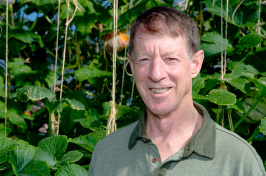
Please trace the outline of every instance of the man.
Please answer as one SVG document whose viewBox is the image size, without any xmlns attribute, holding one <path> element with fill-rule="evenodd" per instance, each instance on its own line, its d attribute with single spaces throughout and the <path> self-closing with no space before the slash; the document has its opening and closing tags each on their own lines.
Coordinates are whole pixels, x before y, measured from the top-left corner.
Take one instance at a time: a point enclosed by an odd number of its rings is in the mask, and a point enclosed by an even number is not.
<svg viewBox="0 0 266 176">
<path fill-rule="evenodd" d="M 192 101 L 192 78 L 196 77 L 200 70 L 204 57 L 203 51 L 199 50 L 200 38 L 196 24 L 186 15 L 172 8 L 162 7 L 155 7 L 140 14 L 132 26 L 130 36 L 129 52 L 128 56 L 130 60 L 131 68 L 135 78 L 137 88 L 146 106 L 146 108 L 140 116 L 139 121 L 127 127 L 121 129 L 107 136 L 96 145 L 90 165 L 89 175 L 94 176 L 144 176 L 152 175 L 156 176 L 167 175 L 180 175 L 184 176 L 189 175 L 215 175 L 230 176 L 234 175 L 261 176 L 265 174 L 265 170 L 260 158 L 252 146 L 249 145 L 244 139 L 214 123 L 205 108 Z"/>
</svg>

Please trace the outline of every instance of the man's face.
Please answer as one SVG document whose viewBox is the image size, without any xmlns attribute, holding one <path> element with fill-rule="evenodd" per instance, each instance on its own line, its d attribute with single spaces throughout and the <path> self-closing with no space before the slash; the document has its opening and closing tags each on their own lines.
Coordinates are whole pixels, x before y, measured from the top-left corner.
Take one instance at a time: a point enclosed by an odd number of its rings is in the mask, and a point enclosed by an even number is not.
<svg viewBox="0 0 266 176">
<path fill-rule="evenodd" d="M 193 62 L 193 57 L 191 60 L 188 56 L 187 47 L 185 38 L 181 37 L 174 38 L 167 35 L 153 35 L 149 33 L 140 32 L 135 36 L 134 45 L 134 58 L 130 59 L 131 68 L 135 78 L 137 88 L 143 100 L 147 107 L 147 110 L 154 114 L 161 116 L 167 115 L 173 112 L 192 99 L 192 78 L 197 76 L 198 72 L 195 75 L 195 71 L 196 66 Z"/>
</svg>

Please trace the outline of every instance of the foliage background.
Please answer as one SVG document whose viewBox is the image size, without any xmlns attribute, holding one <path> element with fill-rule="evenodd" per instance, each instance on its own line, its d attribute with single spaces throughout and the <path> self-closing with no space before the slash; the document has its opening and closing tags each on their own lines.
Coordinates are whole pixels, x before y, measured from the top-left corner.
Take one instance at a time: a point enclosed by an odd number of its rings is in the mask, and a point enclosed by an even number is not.
<svg viewBox="0 0 266 176">
<path fill-rule="evenodd" d="M 60 78 L 61 76 L 67 6 L 66 1 L 61 1 L 59 36 L 59 51 L 55 93 L 53 92 L 56 44 L 58 2 L 51 0 L 42 1 L 36 0 L 19 0 L 9 6 L 9 26 L 8 43 L 9 47 L 7 117 L 7 127 L 5 127 L 4 110 L 5 104 L 4 85 L 6 24 L 5 19 L 6 8 L 1 0 L 0 14 L 0 109 L 0 175 L 86 175 L 93 149 L 98 140 L 105 136 L 107 123 L 110 112 L 112 69 L 111 45 L 106 44 L 111 37 L 113 18 L 112 1 L 102 0 L 77 0 L 85 10 L 77 12 L 68 29 L 66 58 L 64 76 L 63 99 L 59 99 Z M 118 28 L 121 33 L 128 35 L 130 25 L 140 12 L 146 9 L 157 6 L 170 6 L 181 10 L 195 20 L 199 27 L 202 38 L 201 48 L 205 53 L 204 64 L 200 75 L 193 80 L 193 99 L 206 107 L 213 118 L 216 122 L 237 133 L 244 138 L 255 147 L 266 165 L 266 157 L 265 153 L 266 143 L 266 61 L 266 33 L 265 18 L 266 14 L 265 1 L 255 0 L 230 0 L 226 14 L 226 1 L 221 2 L 216 0 L 197 0 L 181 1 L 167 0 L 163 1 L 157 0 L 146 1 L 140 0 L 131 1 L 127 0 L 120 0 Z M 118 111 L 116 118 L 118 129 L 137 120 L 138 116 L 144 105 L 133 83 L 126 60 L 126 50 L 121 47 L 117 61 L 116 107 Z M 52 136 L 53 117 L 57 117 L 61 114 L 59 135 Z M 221 52 L 226 55 L 226 71 L 221 76 Z M 70 17 L 74 14 L 75 2 L 71 1 Z M 124 44 L 128 42 L 125 37 L 119 42 Z M 5 139 L 5 129 L 7 134 Z"/>
</svg>

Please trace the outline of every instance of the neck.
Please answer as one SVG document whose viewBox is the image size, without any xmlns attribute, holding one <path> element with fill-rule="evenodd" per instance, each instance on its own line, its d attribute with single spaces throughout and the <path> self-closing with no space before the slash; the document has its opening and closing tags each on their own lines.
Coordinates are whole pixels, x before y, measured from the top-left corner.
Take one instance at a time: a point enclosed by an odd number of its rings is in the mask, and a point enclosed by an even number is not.
<svg viewBox="0 0 266 176">
<path fill-rule="evenodd" d="M 173 112 L 167 115 L 163 116 L 157 116 L 153 114 L 148 110 L 147 111 L 146 132 L 146 136 L 150 138 L 157 146 L 160 152 L 162 161 L 166 159 L 173 154 L 185 147 L 185 146 L 190 139 L 200 128 L 202 124 L 203 118 L 193 106 L 193 102 L 191 99 L 191 103 L 186 103 L 185 106 L 181 106 Z"/>
</svg>

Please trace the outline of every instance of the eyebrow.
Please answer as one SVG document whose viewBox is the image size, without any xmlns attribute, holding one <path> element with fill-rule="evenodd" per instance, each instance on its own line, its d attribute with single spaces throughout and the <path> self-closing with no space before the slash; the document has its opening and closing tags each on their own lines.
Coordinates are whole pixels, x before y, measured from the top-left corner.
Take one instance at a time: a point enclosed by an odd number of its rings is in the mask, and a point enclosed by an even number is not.
<svg viewBox="0 0 266 176">
<path fill-rule="evenodd" d="M 162 54 L 162 56 L 173 55 L 171 54 L 176 54 L 176 50 L 172 51 L 168 51 Z"/>
</svg>

